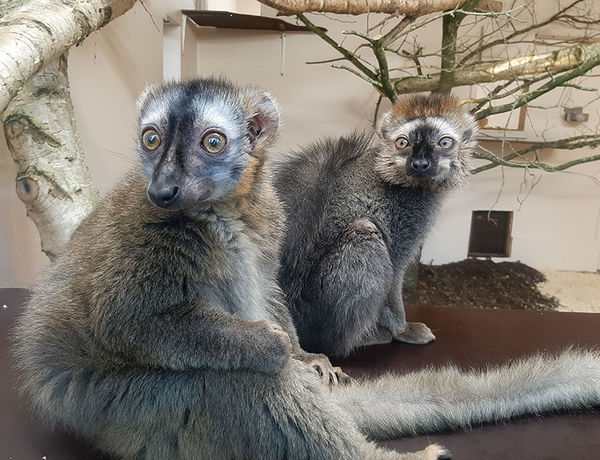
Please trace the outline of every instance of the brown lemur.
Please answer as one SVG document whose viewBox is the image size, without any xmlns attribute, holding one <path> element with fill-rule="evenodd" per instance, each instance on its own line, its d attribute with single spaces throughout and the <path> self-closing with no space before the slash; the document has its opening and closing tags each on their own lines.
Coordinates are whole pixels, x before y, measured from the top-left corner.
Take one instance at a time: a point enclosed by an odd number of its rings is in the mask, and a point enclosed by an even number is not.
<svg viewBox="0 0 600 460">
<path fill-rule="evenodd" d="M 447 190 L 459 187 L 468 175 L 468 159 L 476 144 L 477 125 L 472 117 L 460 109 L 457 101 L 450 97 L 418 95 L 402 98 L 381 119 L 376 133 L 356 134 L 336 140 L 323 141 L 275 161 L 275 185 L 285 205 L 289 228 L 283 244 L 279 281 L 287 299 L 303 348 L 333 356 L 345 356 L 358 347 L 397 340 L 417 344 L 424 344 L 436 338 L 425 324 L 406 321 L 402 297 L 403 275 L 429 230 Z"/>
<path fill-rule="evenodd" d="M 139 147 L 141 165 L 118 186 L 79 227 L 66 250 L 37 283 L 14 332 L 22 385 L 38 414 L 49 423 L 60 425 L 88 440 L 99 449 L 125 459 L 195 460 L 199 459 L 324 460 L 426 460 L 449 458 L 446 450 L 433 444 L 421 452 L 402 454 L 385 450 L 368 441 L 504 419 L 527 412 L 543 412 L 564 407 L 586 407 L 599 403 L 600 359 L 596 353 L 569 351 L 556 358 L 535 358 L 486 372 L 464 373 L 452 368 L 385 377 L 372 381 L 356 381 L 349 385 L 325 385 L 303 357 L 276 281 L 283 215 L 264 161 L 279 125 L 279 112 L 273 99 L 264 91 L 213 78 L 153 86 L 139 103 Z"/>
</svg>

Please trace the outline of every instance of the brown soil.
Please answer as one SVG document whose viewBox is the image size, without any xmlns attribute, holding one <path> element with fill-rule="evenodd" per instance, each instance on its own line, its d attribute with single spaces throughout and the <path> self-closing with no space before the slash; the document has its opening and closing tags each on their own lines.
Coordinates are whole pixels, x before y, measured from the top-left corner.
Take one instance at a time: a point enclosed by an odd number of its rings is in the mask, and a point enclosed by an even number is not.
<svg viewBox="0 0 600 460">
<path fill-rule="evenodd" d="M 559 306 L 558 300 L 554 297 L 547 296 L 538 291 L 537 285 L 547 280 L 544 275 L 533 268 L 519 262 L 507 262 L 495 263 L 489 260 L 467 259 L 462 261 L 438 266 L 420 264 L 416 287 L 405 286 L 404 298 L 406 304 L 503 309 L 542 310 L 556 310 Z"/>
</svg>

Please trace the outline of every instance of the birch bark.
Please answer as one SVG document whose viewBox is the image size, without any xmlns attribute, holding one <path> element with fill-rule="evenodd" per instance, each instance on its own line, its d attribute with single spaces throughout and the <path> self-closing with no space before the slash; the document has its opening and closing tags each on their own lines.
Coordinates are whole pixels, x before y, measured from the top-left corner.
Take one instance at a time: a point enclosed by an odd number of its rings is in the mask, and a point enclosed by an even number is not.
<svg viewBox="0 0 600 460">
<path fill-rule="evenodd" d="M 67 52 L 70 46 L 80 43 L 92 32 L 132 7 L 136 0 L 63 0 L 59 2 L 46 0 L 8 0 L 0 6 L 0 109 L 4 132 L 8 147 L 17 166 L 16 191 L 40 235 L 42 251 L 52 260 L 60 254 L 80 222 L 93 208 L 98 199 L 98 192 L 94 189 L 76 127 L 70 94 L 67 70 Z"/>
</svg>

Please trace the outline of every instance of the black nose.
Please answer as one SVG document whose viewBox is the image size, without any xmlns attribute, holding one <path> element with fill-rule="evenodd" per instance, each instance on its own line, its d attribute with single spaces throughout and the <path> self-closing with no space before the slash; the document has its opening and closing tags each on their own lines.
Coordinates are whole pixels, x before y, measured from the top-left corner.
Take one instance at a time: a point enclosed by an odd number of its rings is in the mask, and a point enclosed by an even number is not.
<svg viewBox="0 0 600 460">
<path fill-rule="evenodd" d="M 416 160 L 412 160 L 411 165 L 414 170 L 420 173 L 424 172 L 425 171 L 430 167 L 430 163 L 428 160 L 424 159 L 414 159 Z"/>
<path fill-rule="evenodd" d="M 148 189 L 148 194 L 151 199 L 156 205 L 160 207 L 167 208 L 174 204 L 179 193 L 179 187 L 175 185 L 169 184 L 162 184 L 152 183 Z"/>
</svg>

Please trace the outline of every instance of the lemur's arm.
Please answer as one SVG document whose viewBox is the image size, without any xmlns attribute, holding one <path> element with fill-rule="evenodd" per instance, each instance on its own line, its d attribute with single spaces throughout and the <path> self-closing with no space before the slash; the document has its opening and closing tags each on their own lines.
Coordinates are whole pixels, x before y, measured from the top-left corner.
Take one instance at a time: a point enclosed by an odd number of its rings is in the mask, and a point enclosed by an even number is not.
<svg viewBox="0 0 600 460">
<path fill-rule="evenodd" d="M 130 363 L 134 362 L 141 366 L 180 370 L 199 368 L 208 368 L 229 370 L 236 369 L 247 369 L 265 372 L 276 372 L 281 369 L 290 357 L 291 347 L 290 337 L 277 323 L 269 321 L 252 322 L 238 318 L 203 301 L 197 301 L 193 303 L 184 303 L 169 307 L 163 311 L 151 313 L 135 322 L 122 320 L 116 316 L 108 320 L 104 325 L 112 331 L 109 347 L 113 348 Z"/>
</svg>

